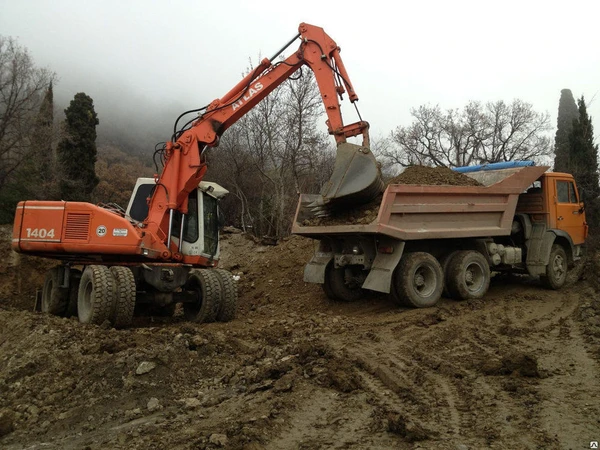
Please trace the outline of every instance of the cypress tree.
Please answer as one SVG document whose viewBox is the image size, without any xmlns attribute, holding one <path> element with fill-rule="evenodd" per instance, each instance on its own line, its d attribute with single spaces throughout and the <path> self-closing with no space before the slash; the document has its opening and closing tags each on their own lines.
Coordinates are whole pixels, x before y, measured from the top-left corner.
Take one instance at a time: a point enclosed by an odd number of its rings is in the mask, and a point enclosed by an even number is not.
<svg viewBox="0 0 600 450">
<path fill-rule="evenodd" d="M 600 206 L 599 202 L 600 190 L 598 168 L 598 144 L 594 145 L 594 140 L 592 120 L 588 113 L 583 95 L 578 101 L 578 105 L 579 119 L 572 122 L 572 130 L 569 135 L 570 155 L 570 171 L 574 176 L 579 187 L 584 189 L 586 193 L 587 213 L 589 224 L 595 226 L 600 225 Z"/>
<path fill-rule="evenodd" d="M 96 139 L 96 127 L 99 123 L 94 107 L 92 98 L 83 93 L 78 93 L 70 103 L 69 107 L 65 109 L 66 121 L 66 136 L 59 144 L 57 150 L 58 161 L 61 167 L 62 177 L 60 183 L 60 191 L 61 199 L 69 201 L 90 201 L 91 195 L 99 180 L 95 172 L 95 163 L 97 158 Z"/>
<path fill-rule="evenodd" d="M 570 149 L 569 136 L 573 127 L 573 121 L 579 118 L 579 112 L 573 96 L 571 90 L 567 89 L 563 89 L 560 96 L 557 123 L 557 130 L 555 138 L 555 150 L 554 171 L 559 172 L 569 172 L 569 167 Z"/>
<path fill-rule="evenodd" d="M 52 146 L 54 133 L 53 132 L 54 113 L 53 94 L 53 87 L 52 82 L 50 82 L 36 118 L 35 127 L 33 131 L 31 143 L 32 147 L 32 168 L 35 174 L 36 182 L 32 190 L 33 197 L 41 200 L 52 199 L 54 192 L 55 172 L 54 155 Z"/>
</svg>

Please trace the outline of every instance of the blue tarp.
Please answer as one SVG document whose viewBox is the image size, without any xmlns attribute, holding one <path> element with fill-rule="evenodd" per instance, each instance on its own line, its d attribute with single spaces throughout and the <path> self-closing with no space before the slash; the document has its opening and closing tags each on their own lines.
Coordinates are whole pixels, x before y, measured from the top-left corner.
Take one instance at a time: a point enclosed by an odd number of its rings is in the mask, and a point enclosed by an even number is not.
<svg viewBox="0 0 600 450">
<path fill-rule="evenodd" d="M 452 170 L 462 173 L 481 171 L 485 171 L 496 170 L 519 167 L 533 166 L 535 165 L 534 161 L 511 161 L 509 162 L 503 162 L 487 164 L 472 166 L 468 166 L 452 168 Z"/>
</svg>

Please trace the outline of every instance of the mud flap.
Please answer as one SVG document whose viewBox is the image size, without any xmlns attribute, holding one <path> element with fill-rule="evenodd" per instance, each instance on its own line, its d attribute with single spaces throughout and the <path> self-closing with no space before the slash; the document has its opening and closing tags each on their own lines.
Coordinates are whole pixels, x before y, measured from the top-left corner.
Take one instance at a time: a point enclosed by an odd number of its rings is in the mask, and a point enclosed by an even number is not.
<svg viewBox="0 0 600 450">
<path fill-rule="evenodd" d="M 365 281 L 362 286 L 362 288 L 384 293 L 390 293 L 393 273 L 401 258 L 405 247 L 405 242 L 401 241 L 391 240 L 387 242 L 381 239 L 379 246 L 390 246 L 394 249 L 392 253 L 384 253 L 378 252 L 376 256 L 370 271 Z"/>
<path fill-rule="evenodd" d="M 526 265 L 529 275 L 534 276 L 544 275 L 546 271 L 546 267 L 548 263 L 552 246 L 557 236 L 552 231 L 548 231 L 544 223 L 539 225 L 534 225 L 532 231 L 530 239 L 526 242 L 527 250 L 527 256 Z"/>
<path fill-rule="evenodd" d="M 313 255 L 311 259 L 306 265 L 304 269 L 304 282 L 323 284 L 325 281 L 325 272 L 327 265 L 333 258 L 333 253 L 328 253 L 318 252 Z"/>
</svg>

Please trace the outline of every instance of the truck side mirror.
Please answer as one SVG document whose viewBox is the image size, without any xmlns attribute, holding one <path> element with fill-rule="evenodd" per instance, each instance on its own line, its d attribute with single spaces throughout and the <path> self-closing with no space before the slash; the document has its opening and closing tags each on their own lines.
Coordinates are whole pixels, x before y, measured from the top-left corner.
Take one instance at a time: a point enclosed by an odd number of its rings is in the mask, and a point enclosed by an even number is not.
<svg viewBox="0 0 600 450">
<path fill-rule="evenodd" d="M 586 192 L 584 188 L 582 188 L 578 187 L 579 199 L 580 203 L 580 207 L 579 212 L 580 214 L 584 212 L 585 210 L 585 202 Z"/>
</svg>

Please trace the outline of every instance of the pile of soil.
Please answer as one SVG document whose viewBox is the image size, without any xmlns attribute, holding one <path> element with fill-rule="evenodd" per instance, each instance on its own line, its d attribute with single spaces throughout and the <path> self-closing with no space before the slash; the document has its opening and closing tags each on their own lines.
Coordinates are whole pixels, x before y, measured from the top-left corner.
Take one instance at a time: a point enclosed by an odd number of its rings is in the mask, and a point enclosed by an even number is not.
<svg viewBox="0 0 600 450">
<path fill-rule="evenodd" d="M 518 277 L 495 279 L 485 299 L 459 302 L 443 299 L 435 308 L 403 310 L 385 296 L 370 295 L 352 304 L 329 302 L 320 286 L 303 283 L 303 267 L 314 251 L 315 242 L 296 236 L 268 246 L 240 232 L 223 235 L 221 266 L 239 276 L 240 301 L 236 320 L 228 323 L 199 324 L 186 322 L 179 310 L 173 318 L 140 317 L 130 329 L 117 330 L 99 326 L 83 326 L 76 321 L 33 312 L 27 296 L 15 301 L 18 273 L 36 273 L 34 280 L 44 280 L 40 265 L 50 263 L 34 258 L 16 260 L 0 276 L 0 448 L 11 450 L 26 448 L 77 449 L 132 449 L 165 448 L 197 449 L 380 448 L 578 448 L 588 446 L 600 427 L 600 403 L 596 401 L 600 387 L 600 296 L 588 282 L 575 283 L 558 292 L 542 290 L 537 283 Z M 10 259 L 10 238 L 0 242 L 0 254 Z M 600 266 L 600 259 L 594 259 L 594 271 Z"/>
<path fill-rule="evenodd" d="M 402 173 L 388 181 L 385 186 L 395 184 L 414 185 L 439 185 L 462 186 L 481 186 L 481 183 L 463 174 L 444 167 L 410 166 L 405 169 Z M 380 206 L 383 196 L 379 196 L 375 199 L 366 205 L 361 205 L 355 208 L 338 211 L 328 217 L 320 218 L 317 217 L 309 219 L 303 221 L 302 226 L 324 226 L 370 224 L 377 218 Z"/>
<path fill-rule="evenodd" d="M 387 184 L 433 185 L 468 186 L 481 186 L 481 183 L 462 173 L 457 172 L 445 167 L 430 167 L 417 165 L 408 167 L 399 175 L 389 180 Z"/>
</svg>

